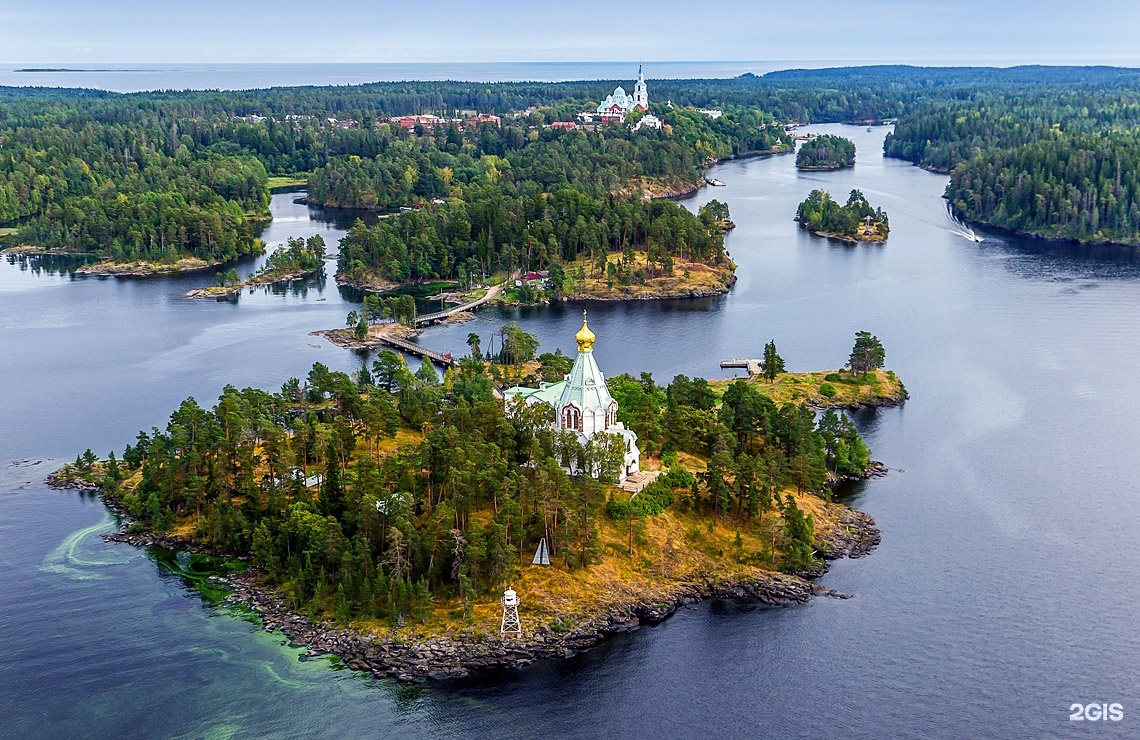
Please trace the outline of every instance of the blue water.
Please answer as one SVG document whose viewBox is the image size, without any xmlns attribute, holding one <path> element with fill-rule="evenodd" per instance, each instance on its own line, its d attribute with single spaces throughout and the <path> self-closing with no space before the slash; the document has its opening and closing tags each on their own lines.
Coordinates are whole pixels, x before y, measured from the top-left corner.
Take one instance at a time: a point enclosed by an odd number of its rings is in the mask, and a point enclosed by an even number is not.
<svg viewBox="0 0 1140 740">
<path fill-rule="evenodd" d="M 635 78 L 638 61 L 621 62 L 370 63 L 190 63 L 174 64 L 48 63 L 8 64 L 0 68 L 0 86 L 80 87 L 125 92 L 156 90 L 214 89 L 233 90 L 302 85 L 346 85 L 382 81 L 420 80 L 425 81 L 456 80 L 486 82 L 605 80 L 622 80 Z M 749 72 L 758 75 L 790 65 L 771 61 L 685 62 L 645 62 L 647 74 L 656 79 L 701 78 L 730 78 Z M 16 72 L 28 68 L 86 70 L 65 72 Z M 836 62 L 796 62 L 797 67 L 832 66 Z"/>
<path fill-rule="evenodd" d="M 113 525 L 98 501 L 42 486 L 45 473 L 87 447 L 121 450 L 138 429 L 161 424 L 184 395 L 211 403 L 225 383 L 275 388 L 316 361 L 349 371 L 363 360 L 307 333 L 340 324 L 353 304 L 328 280 L 285 291 L 256 290 L 233 303 L 190 301 L 182 293 L 212 279 L 207 275 L 165 280 L 79 279 L 0 261 L 0 517 L 0 735 L 48 737 L 406 736 L 615 737 L 1136 737 L 1140 695 L 1140 637 L 1137 633 L 1140 503 L 1133 461 L 1140 446 L 1140 397 L 1133 390 L 1140 354 L 1140 261 L 1134 251 L 1051 247 L 990 234 L 978 244 L 955 234 L 940 197 L 947 179 L 880 156 L 884 128 L 824 126 L 857 142 L 854 170 L 799 175 L 790 156 L 725 163 L 711 173 L 727 183 L 685 202 L 691 208 L 714 196 L 729 203 L 737 228 L 726 239 L 740 278 L 729 296 L 695 301 L 588 305 L 599 364 L 605 373 L 651 371 L 662 382 L 679 373 L 719 376 L 720 359 L 757 353 L 773 338 L 793 371 L 839 366 L 846 359 L 855 330 L 873 330 L 913 396 L 903 408 L 859 414 L 857 424 L 891 475 L 857 486 L 850 503 L 877 518 L 884 541 L 870 557 L 837 563 L 822 584 L 855 596 L 778 610 L 718 603 L 687 609 L 665 623 L 610 642 L 580 657 L 462 683 L 404 689 L 347 671 L 326 659 L 309 662 L 235 613 L 211 605 L 143 552 L 98 538 Z M 792 220 L 797 202 L 818 186 L 841 198 L 854 186 L 891 215 L 889 242 L 850 248 L 804 234 Z M 544 349 L 571 350 L 583 303 L 479 313 L 475 322 L 429 329 L 420 340 L 430 347 L 463 351 L 469 331 L 487 335 L 513 317 L 539 336 Z M 333 245 L 339 227 L 286 196 L 275 196 L 271 241 L 320 231 Z M 1121 702 L 1125 719 L 1116 723 L 1070 722 L 1073 702 Z"/>
</svg>

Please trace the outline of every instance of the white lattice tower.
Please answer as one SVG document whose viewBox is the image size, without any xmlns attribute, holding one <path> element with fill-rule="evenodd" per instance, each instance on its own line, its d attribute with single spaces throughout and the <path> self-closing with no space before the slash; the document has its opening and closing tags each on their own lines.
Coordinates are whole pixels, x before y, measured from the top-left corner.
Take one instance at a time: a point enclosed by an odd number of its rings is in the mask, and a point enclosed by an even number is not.
<svg viewBox="0 0 1140 740">
<path fill-rule="evenodd" d="M 510 634 L 521 637 L 522 635 L 521 625 L 518 612 L 519 600 L 517 594 L 512 588 L 508 588 L 501 599 L 503 607 L 503 612 L 501 628 L 501 635 L 506 635 Z"/>
</svg>

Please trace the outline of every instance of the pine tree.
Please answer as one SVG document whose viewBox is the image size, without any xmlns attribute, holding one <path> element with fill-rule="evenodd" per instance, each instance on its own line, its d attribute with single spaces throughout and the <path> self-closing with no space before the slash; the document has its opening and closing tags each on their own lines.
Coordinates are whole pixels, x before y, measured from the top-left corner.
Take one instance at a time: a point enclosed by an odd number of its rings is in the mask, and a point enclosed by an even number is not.
<svg viewBox="0 0 1140 740">
<path fill-rule="evenodd" d="M 765 345 L 761 369 L 761 374 L 770 382 L 774 380 L 779 374 L 785 371 L 785 364 L 783 359 L 777 352 L 776 346 L 773 340 Z"/>
</svg>

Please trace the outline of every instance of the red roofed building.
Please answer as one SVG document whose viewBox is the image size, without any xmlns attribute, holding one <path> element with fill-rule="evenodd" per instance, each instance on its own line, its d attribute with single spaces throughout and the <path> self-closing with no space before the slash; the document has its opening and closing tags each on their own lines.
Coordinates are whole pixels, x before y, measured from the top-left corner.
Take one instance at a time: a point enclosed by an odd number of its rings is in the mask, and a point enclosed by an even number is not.
<svg viewBox="0 0 1140 740">
<path fill-rule="evenodd" d="M 574 130 L 578 128 L 578 126 L 575 122 L 567 121 L 557 121 L 550 124 L 550 129 L 563 130 Z"/>
<path fill-rule="evenodd" d="M 477 126 L 483 123 L 492 123 L 497 126 L 501 126 L 501 118 L 495 115 L 486 113 L 481 113 L 466 119 L 463 124 L 466 126 Z"/>
<path fill-rule="evenodd" d="M 415 116 L 408 116 L 394 117 L 389 119 L 390 122 L 398 125 L 402 128 L 410 130 L 419 125 L 426 129 L 430 129 L 436 126 L 446 123 L 445 119 L 432 115 L 417 115 Z"/>
</svg>

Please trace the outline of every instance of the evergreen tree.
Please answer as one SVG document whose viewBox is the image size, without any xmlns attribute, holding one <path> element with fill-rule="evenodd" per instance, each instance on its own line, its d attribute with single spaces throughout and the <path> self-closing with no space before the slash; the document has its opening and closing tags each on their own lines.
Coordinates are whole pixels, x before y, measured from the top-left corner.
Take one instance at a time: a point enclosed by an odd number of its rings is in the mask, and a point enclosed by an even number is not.
<svg viewBox="0 0 1140 740">
<path fill-rule="evenodd" d="M 761 367 L 761 374 L 770 382 L 774 380 L 779 374 L 785 371 L 785 366 L 784 361 L 777 351 L 774 339 L 765 345 Z"/>
<path fill-rule="evenodd" d="M 861 331 L 856 333 L 855 343 L 851 352 L 848 363 L 853 373 L 865 375 L 869 371 L 881 368 L 885 360 L 885 350 L 878 338 L 866 331 Z"/>
</svg>

